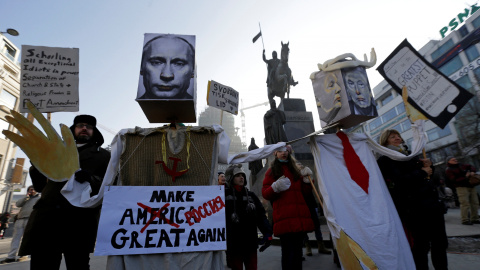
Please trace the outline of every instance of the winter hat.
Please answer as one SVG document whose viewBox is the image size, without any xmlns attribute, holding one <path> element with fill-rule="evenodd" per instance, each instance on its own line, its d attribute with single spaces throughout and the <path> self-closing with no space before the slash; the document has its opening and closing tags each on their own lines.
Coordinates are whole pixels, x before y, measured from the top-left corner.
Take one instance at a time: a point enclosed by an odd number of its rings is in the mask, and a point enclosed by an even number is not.
<svg viewBox="0 0 480 270">
<path fill-rule="evenodd" d="M 104 139 L 102 134 L 100 132 L 96 127 L 97 122 L 95 117 L 90 115 L 78 115 L 74 118 L 74 122 L 70 129 L 73 135 L 74 133 L 75 135 L 75 128 L 76 124 L 81 123 L 86 123 L 93 126 L 93 134 L 91 139 L 91 141 L 99 146 L 100 146 L 104 143 Z"/>
<path fill-rule="evenodd" d="M 276 156 L 276 153 L 279 151 L 288 151 L 288 152 L 291 156 L 292 152 L 292 148 L 291 145 L 286 145 L 283 147 L 277 148 L 274 152 L 274 156 Z"/>
<path fill-rule="evenodd" d="M 447 165 L 448 163 L 451 159 L 456 158 L 453 156 L 447 156 L 446 161 Z"/>
<path fill-rule="evenodd" d="M 242 167 L 242 164 L 233 164 L 228 167 L 225 173 L 225 174 L 227 181 L 232 188 L 233 186 L 233 180 L 235 175 L 241 173 L 242 173 L 245 180 L 244 182 L 244 186 L 248 185 L 247 184 L 247 181 L 246 174 Z"/>
</svg>

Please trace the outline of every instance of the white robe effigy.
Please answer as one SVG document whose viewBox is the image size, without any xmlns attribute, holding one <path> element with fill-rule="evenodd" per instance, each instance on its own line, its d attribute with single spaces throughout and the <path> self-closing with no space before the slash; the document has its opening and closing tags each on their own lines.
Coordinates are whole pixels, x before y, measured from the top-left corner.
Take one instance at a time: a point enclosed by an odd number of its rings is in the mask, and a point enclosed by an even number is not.
<svg viewBox="0 0 480 270">
<path fill-rule="evenodd" d="M 403 227 L 372 151 L 380 152 L 393 158 L 401 160 L 415 156 L 422 148 L 426 140 L 423 131 L 423 123 L 418 124 L 422 126 L 415 125 L 414 146 L 414 153 L 408 157 L 382 147 L 374 142 L 364 134 L 352 134 L 348 135 L 351 144 L 369 173 L 369 183 L 368 194 L 352 180 L 345 164 L 342 142 L 336 134 L 331 134 L 312 137 L 310 143 L 312 152 L 314 156 L 319 182 L 319 188 L 324 200 L 324 211 L 330 231 L 333 236 L 334 241 L 340 237 L 341 229 L 356 242 L 376 264 L 379 269 L 415 269 L 415 265 Z"/>
</svg>

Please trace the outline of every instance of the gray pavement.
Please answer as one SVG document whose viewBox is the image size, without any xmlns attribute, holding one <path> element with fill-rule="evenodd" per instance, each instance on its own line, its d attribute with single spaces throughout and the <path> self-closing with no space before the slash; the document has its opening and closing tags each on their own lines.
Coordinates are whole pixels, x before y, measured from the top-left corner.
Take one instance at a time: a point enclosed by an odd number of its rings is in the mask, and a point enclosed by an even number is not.
<svg viewBox="0 0 480 270">
<path fill-rule="evenodd" d="M 480 237 L 480 225 L 473 225 L 469 226 L 460 224 L 460 209 L 450 209 L 445 216 L 447 234 L 449 237 Z M 480 266 L 480 253 L 465 253 L 454 251 L 448 251 L 449 269 L 458 270 L 478 270 Z M 281 251 L 279 246 L 273 245 L 262 253 L 258 253 L 258 269 L 267 270 L 281 270 Z M 318 254 L 314 249 L 314 253 L 312 257 L 305 256 L 306 259 L 303 263 L 303 269 L 308 270 L 312 269 L 331 270 L 336 270 L 340 269 L 334 264 L 332 255 L 328 255 Z M 29 270 L 29 261 L 20 262 L 0 265 L 0 270 Z M 91 269 L 106 269 L 106 256 L 95 256 L 91 255 Z M 11 236 L 4 239 L 0 239 L 0 260 L 6 257 L 10 246 Z M 326 226 L 322 224 L 322 230 L 325 240 L 329 239 L 328 231 Z M 313 233 L 309 235 L 311 240 L 314 239 Z M 62 262 L 62 270 L 66 269 Z M 431 270 L 434 267 L 430 266 Z"/>
</svg>

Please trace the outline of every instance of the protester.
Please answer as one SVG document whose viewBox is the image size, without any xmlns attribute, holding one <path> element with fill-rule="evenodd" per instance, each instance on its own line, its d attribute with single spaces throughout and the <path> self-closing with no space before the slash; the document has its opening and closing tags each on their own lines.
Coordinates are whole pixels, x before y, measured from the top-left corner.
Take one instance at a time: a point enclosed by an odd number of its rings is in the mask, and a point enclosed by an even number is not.
<svg viewBox="0 0 480 270">
<path fill-rule="evenodd" d="M 324 254 L 330 254 L 333 253 L 324 246 L 323 238 L 320 227 L 320 221 L 317 212 L 317 203 L 314 197 L 313 192 L 309 192 L 304 194 L 305 200 L 310 211 L 314 226 L 315 237 L 317 241 L 318 252 Z M 310 168 L 305 166 L 301 163 L 297 161 L 297 166 L 300 170 L 301 173 L 304 178 L 304 182 L 310 182 L 309 177 L 311 178 L 313 173 Z M 306 248 L 306 252 L 305 255 L 309 256 L 313 255 L 310 243 L 309 242 L 309 238 L 308 234 L 305 234 L 304 244 Z"/>
<path fill-rule="evenodd" d="M 100 206 L 93 208 L 83 208 L 72 206 L 60 192 L 66 183 L 48 180 L 33 165 L 30 169 L 30 174 L 35 190 L 43 194 L 36 204 L 28 222 L 19 252 L 20 256 L 31 255 L 31 262 L 30 269 L 34 270 L 53 269 L 59 269 L 63 253 L 67 269 L 89 269 L 89 253 L 93 252 L 96 238 Z M 77 145 L 81 170 L 75 173 L 75 181 L 82 183 L 88 182 L 92 190 L 91 196 L 98 193 L 110 159 L 110 152 L 100 147 L 104 141 L 102 134 L 96 127 L 96 118 L 89 115 L 80 115 L 75 117 L 73 125 L 70 127 Z"/>
<path fill-rule="evenodd" d="M 10 213 L 6 212 L 0 216 L 0 235 L 1 239 L 4 239 L 4 236 L 6 231 L 9 226 Z"/>
<path fill-rule="evenodd" d="M 227 236 L 227 251 L 230 262 L 230 267 L 235 270 L 242 270 L 244 264 L 246 270 L 257 269 L 257 258 L 258 238 L 257 227 L 267 239 L 271 240 L 272 231 L 266 219 L 265 211 L 258 197 L 246 187 L 247 184 L 246 175 L 240 163 L 235 165 L 230 165 L 226 171 L 226 176 L 228 183 L 225 196 Z M 269 242 L 264 245 L 268 248 Z"/>
<path fill-rule="evenodd" d="M 471 175 L 475 174 L 476 170 L 472 165 L 468 164 L 460 164 L 456 158 L 452 156 L 448 156 L 446 160 L 447 161 L 446 176 L 450 181 L 454 182 L 459 201 L 460 201 L 461 221 L 463 225 L 467 225 L 480 224 L 479 216 L 478 214 L 479 202 L 477 194 L 475 187 L 470 184 L 469 179 Z"/>
<path fill-rule="evenodd" d="M 20 242 L 23 236 L 24 232 L 26 226 L 31 213 L 35 204 L 40 198 L 40 194 L 36 192 L 33 186 L 29 186 L 27 189 L 27 194 L 21 198 L 16 202 L 16 206 L 21 208 L 19 212 L 16 217 L 16 220 L 14 226 L 14 230 L 9 252 L 6 259 L 0 262 L 1 263 L 9 263 L 17 261 L 16 255 L 20 245 Z M 20 262 L 23 258 L 23 256 L 18 259 Z"/>
<path fill-rule="evenodd" d="M 436 270 L 443 269 L 448 269 L 448 265 L 446 251 L 448 244 L 445 228 L 444 213 L 444 204 L 439 200 L 438 193 L 433 181 L 430 177 L 433 173 L 432 162 L 428 159 L 423 159 L 413 158 L 407 161 L 397 161 L 385 156 L 378 158 L 378 164 L 390 193 L 411 245 L 413 256 L 417 270 L 428 269 L 428 254 L 431 249 L 432 264 Z M 399 132 L 395 130 L 390 129 L 382 132 L 380 139 L 381 145 L 406 155 L 410 154 Z"/>
<path fill-rule="evenodd" d="M 282 269 L 302 269 L 302 250 L 304 237 L 305 233 L 313 231 L 314 227 L 313 221 L 308 207 L 304 198 L 304 194 L 311 193 L 312 189 L 310 183 L 304 182 L 304 179 L 297 167 L 295 159 L 291 154 L 291 147 L 288 145 L 274 152 L 275 159 L 271 164 L 265 175 L 263 183 L 262 192 L 263 197 L 268 200 L 273 204 L 273 231 L 276 236 L 280 237 L 282 253 Z"/>
<path fill-rule="evenodd" d="M 226 180 L 225 175 L 223 172 L 218 172 L 218 180 L 217 178 L 218 185 L 224 185 L 226 184 Z"/>
</svg>

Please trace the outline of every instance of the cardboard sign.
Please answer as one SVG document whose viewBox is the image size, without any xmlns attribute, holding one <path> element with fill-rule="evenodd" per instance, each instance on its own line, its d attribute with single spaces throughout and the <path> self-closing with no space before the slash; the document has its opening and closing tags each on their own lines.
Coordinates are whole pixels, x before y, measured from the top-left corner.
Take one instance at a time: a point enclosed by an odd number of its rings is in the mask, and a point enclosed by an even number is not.
<svg viewBox="0 0 480 270">
<path fill-rule="evenodd" d="M 319 71 L 312 74 L 311 79 L 319 115 L 323 127 L 337 123 L 343 128 L 348 128 L 375 117 L 378 115 L 366 72 L 363 66 L 344 68 L 331 71 Z"/>
<path fill-rule="evenodd" d="M 387 58 L 377 69 L 389 84 L 401 95 L 403 86 L 407 86 L 408 94 L 408 102 L 419 111 L 438 126 L 443 129 L 448 123 L 468 101 L 473 95 L 440 72 L 420 55 L 405 39 Z"/>
<path fill-rule="evenodd" d="M 105 190 L 95 250 L 96 256 L 112 255 L 167 253 L 221 250 L 226 250 L 226 232 L 224 194 L 224 186 L 174 186 L 170 187 L 160 186 L 111 186 Z"/>
<path fill-rule="evenodd" d="M 79 111 L 79 48 L 64 48 L 23 45 L 21 57 L 21 72 L 20 95 L 21 102 L 19 110 L 22 113 L 29 112 L 26 106 L 25 100 L 29 100 L 37 107 L 40 112 L 50 112 L 67 111 L 74 112 Z"/>
<path fill-rule="evenodd" d="M 196 122 L 196 115 L 195 111 L 196 101 L 196 74 L 195 51 L 195 36 L 188 35 L 156 34 L 147 33 L 144 38 L 138 87 L 136 100 L 151 123 L 168 123 L 177 122 L 192 123 Z"/>
<path fill-rule="evenodd" d="M 208 83 L 207 104 L 210 106 L 215 107 L 224 111 L 226 111 L 236 115 L 238 114 L 239 94 L 237 91 L 230 87 L 211 80 Z"/>
</svg>

